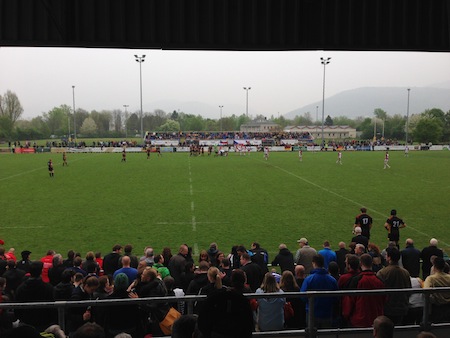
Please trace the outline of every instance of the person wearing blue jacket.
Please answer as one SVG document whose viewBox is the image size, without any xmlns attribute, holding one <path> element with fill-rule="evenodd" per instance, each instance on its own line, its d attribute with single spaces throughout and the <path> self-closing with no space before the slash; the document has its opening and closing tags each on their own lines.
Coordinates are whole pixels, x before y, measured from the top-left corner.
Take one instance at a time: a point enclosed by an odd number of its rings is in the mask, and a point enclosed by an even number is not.
<svg viewBox="0 0 450 338">
<path fill-rule="evenodd" d="M 324 257 L 318 253 L 312 258 L 313 269 L 308 277 L 306 277 L 301 288 L 301 292 L 325 290 L 334 291 L 338 290 L 337 280 L 327 273 L 329 272 L 324 268 Z M 319 328 L 332 327 L 335 315 L 335 310 L 338 299 L 337 297 L 316 297 L 314 300 L 314 308 L 315 326 Z M 306 315 L 308 318 L 309 308 L 309 300 L 305 297 L 306 305 Z"/>
</svg>

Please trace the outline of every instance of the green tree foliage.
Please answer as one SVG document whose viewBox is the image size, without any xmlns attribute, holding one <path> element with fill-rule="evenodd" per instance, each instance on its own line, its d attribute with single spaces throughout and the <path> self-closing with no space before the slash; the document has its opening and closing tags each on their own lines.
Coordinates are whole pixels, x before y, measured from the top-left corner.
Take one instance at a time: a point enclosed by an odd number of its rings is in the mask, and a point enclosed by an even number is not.
<svg viewBox="0 0 450 338">
<path fill-rule="evenodd" d="M 417 142 L 426 143 L 438 143 L 441 138 L 443 134 L 443 128 L 441 123 L 438 119 L 426 117 L 423 117 L 417 124 L 414 133 L 414 137 Z"/>
<path fill-rule="evenodd" d="M 324 124 L 327 126 L 330 126 L 334 125 L 333 120 L 330 116 L 331 115 L 328 115 L 325 120 Z"/>
<path fill-rule="evenodd" d="M 9 90 L 2 96 L 0 94 L 0 116 L 7 117 L 12 121 L 13 125 L 19 119 L 23 112 L 23 109 L 18 98 L 16 94 Z"/>
<path fill-rule="evenodd" d="M 50 111 L 48 113 L 44 113 L 43 116 L 44 120 L 47 125 L 51 135 L 63 135 L 68 133 L 68 117 L 69 119 L 68 112 L 68 106 L 63 105 L 59 107 L 55 107 Z"/>
<path fill-rule="evenodd" d="M 165 123 L 158 128 L 158 131 L 167 132 L 177 132 L 181 129 L 180 128 L 179 122 L 169 119 L 165 122 Z"/>
<path fill-rule="evenodd" d="M 83 122 L 81 127 L 80 132 L 83 136 L 92 136 L 96 134 L 98 127 L 97 129 L 97 125 L 95 121 L 92 117 L 87 117 Z"/>
<path fill-rule="evenodd" d="M 13 138 L 13 130 L 14 124 L 12 120 L 7 116 L 0 116 L 0 139 L 12 140 Z"/>
<path fill-rule="evenodd" d="M 374 116 L 379 119 L 382 120 L 386 120 L 388 115 L 387 114 L 385 111 L 380 108 L 376 108 L 374 111 Z"/>
</svg>

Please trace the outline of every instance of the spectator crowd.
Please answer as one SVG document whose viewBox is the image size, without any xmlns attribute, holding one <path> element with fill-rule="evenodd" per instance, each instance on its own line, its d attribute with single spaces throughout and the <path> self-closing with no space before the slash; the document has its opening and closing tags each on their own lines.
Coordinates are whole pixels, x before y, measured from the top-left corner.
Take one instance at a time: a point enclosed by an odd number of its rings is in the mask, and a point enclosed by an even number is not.
<svg viewBox="0 0 450 338">
<path fill-rule="evenodd" d="M 52 308 L 28 308 L 0 309 L 0 337 L 25 337 L 24 330 L 29 330 L 47 337 L 90 337 L 86 332 L 101 331 L 104 337 L 145 337 L 166 335 L 160 325 L 173 310 L 182 315 L 172 326 L 172 336 L 223 337 L 250 337 L 253 331 L 271 331 L 306 328 L 311 305 L 307 297 L 293 297 L 285 292 L 427 288 L 450 287 L 449 266 L 436 239 L 432 238 L 428 246 L 420 250 L 414 246 L 414 240 L 408 237 L 403 248 L 395 238 L 382 250 L 370 240 L 370 227 L 361 226 L 367 223 L 366 211 L 363 207 L 355 222 L 354 235 L 349 245 L 341 241 L 334 250 L 327 239 L 314 249 L 305 237 L 298 239 L 299 248 L 294 252 L 281 242 L 277 255 L 271 259 L 260 243 L 254 242 L 247 248 L 242 245 L 233 246 L 229 252 L 222 251 L 217 243 L 213 243 L 196 257 L 188 245 L 182 243 L 174 254 L 168 246 L 156 253 L 152 247 L 146 247 L 141 256 L 135 255 L 132 245 L 114 245 L 111 251 L 102 257 L 100 253 L 89 252 L 83 256 L 70 249 L 64 256 L 49 249 L 44 258 L 31 259 L 32 252 L 24 250 L 17 259 L 14 248 L 7 250 L 0 245 L 0 302 L 34 302 L 73 301 L 174 296 L 170 301 L 141 303 L 130 302 L 110 304 L 106 306 L 74 306 L 65 309 L 65 334 L 57 325 L 57 311 Z M 424 309 L 423 294 L 386 294 L 331 296 L 314 298 L 314 323 L 317 328 L 367 328 L 384 318 L 394 325 L 421 324 L 424 311 L 429 311 L 431 322 L 436 323 L 450 322 L 450 292 L 438 292 L 431 295 L 431 309 Z M 206 295 L 206 300 L 189 303 L 183 300 L 184 295 Z M 245 298 L 246 293 L 265 294 L 276 294 L 276 297 Z"/>
</svg>

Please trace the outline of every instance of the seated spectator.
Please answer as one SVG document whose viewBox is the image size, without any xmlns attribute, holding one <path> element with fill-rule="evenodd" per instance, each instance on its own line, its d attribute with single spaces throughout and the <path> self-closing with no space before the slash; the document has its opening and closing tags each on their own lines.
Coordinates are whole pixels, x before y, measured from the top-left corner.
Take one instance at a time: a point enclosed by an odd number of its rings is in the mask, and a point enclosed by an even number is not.
<svg viewBox="0 0 450 338">
<path fill-rule="evenodd" d="M 61 281 L 55 286 L 53 291 L 54 293 L 54 299 L 57 300 L 68 300 L 71 298 L 74 287 L 72 281 L 74 274 L 73 270 L 67 269 L 65 270 L 64 270 L 61 277 Z"/>
<path fill-rule="evenodd" d="M 450 292 L 438 292 L 440 293 L 435 293 L 430 296 L 432 305 L 431 312 L 431 319 L 433 323 L 441 323 L 450 321 Z M 441 257 L 436 257 L 434 260 L 434 267 L 435 273 L 430 275 L 425 279 L 424 284 L 424 288 L 429 288 L 450 287 L 450 275 L 444 272 L 445 264 L 445 260 Z"/>
<path fill-rule="evenodd" d="M 91 323 L 90 322 L 86 323 L 76 330 L 77 331 L 73 334 L 73 338 L 105 338 L 106 336 L 103 328 L 99 325 L 95 323 Z"/>
<path fill-rule="evenodd" d="M 52 267 L 49 268 L 48 272 L 48 276 L 50 283 L 54 286 L 55 286 L 62 281 L 61 280 L 62 273 L 66 268 L 63 264 L 63 258 L 61 254 L 57 254 L 53 255 L 52 263 Z"/>
<path fill-rule="evenodd" d="M 257 314 L 257 324 L 260 331 L 282 330 L 284 327 L 284 306 L 286 302 L 286 298 L 258 298 L 257 301 L 258 305 Z M 265 273 L 261 287 L 256 290 L 256 293 L 284 293 L 278 286 L 274 276 L 270 273 Z"/>
</svg>

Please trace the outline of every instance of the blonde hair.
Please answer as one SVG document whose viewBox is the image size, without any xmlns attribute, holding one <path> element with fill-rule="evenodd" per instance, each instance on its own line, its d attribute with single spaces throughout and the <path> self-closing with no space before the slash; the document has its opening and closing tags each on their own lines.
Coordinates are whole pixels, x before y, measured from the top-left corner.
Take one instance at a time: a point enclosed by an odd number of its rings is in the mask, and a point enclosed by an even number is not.
<svg viewBox="0 0 450 338">
<path fill-rule="evenodd" d="M 215 289 L 221 289 L 222 287 L 222 280 L 221 278 L 219 269 L 216 267 L 211 267 L 208 269 L 208 273 L 207 273 L 209 281 L 214 284 Z"/>
</svg>

